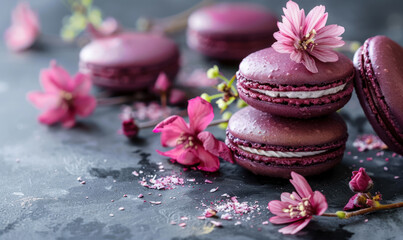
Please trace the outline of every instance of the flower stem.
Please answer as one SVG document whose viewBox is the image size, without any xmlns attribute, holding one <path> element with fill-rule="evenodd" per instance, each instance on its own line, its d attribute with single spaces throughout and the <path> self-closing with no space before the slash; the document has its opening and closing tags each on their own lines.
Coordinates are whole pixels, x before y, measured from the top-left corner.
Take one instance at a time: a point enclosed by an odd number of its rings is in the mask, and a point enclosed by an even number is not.
<svg viewBox="0 0 403 240">
<path fill-rule="evenodd" d="M 152 128 L 153 128 L 160 122 L 166 118 L 162 118 L 162 119 L 153 120 L 141 123 L 138 123 L 138 125 L 139 129 Z M 214 120 L 207 126 L 209 127 L 219 125 L 219 124 L 228 122 L 228 120 L 222 119 L 217 119 L 219 120 Z M 181 111 L 183 112 L 180 112 L 176 115 L 182 116 L 186 115 L 187 112 L 185 111 Z"/>
<path fill-rule="evenodd" d="M 362 209 L 356 211 L 348 212 L 344 212 L 345 215 L 344 215 L 343 219 L 347 219 L 354 216 L 363 215 L 367 213 L 368 213 L 381 210 L 385 210 L 390 209 L 399 208 L 403 207 L 403 202 L 399 202 L 397 203 L 381 205 L 375 207 L 371 207 Z M 333 217 L 338 217 L 338 214 L 334 213 L 325 213 L 320 216 Z"/>
</svg>

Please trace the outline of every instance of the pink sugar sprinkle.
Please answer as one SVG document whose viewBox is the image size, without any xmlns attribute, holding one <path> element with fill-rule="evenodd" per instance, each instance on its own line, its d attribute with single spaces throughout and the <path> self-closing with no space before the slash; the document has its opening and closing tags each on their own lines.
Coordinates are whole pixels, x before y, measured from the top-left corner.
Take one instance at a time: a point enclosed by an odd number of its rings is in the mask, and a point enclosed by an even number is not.
<svg viewBox="0 0 403 240">
<path fill-rule="evenodd" d="M 213 182 L 207 179 L 206 178 L 205 183 L 207 183 L 212 184 Z"/>
<path fill-rule="evenodd" d="M 396 157 L 397 155 L 398 154 L 394 153 L 393 152 L 392 157 Z"/>
<path fill-rule="evenodd" d="M 240 225 L 242 224 L 240 223 L 242 222 L 238 221 L 234 223 L 235 226 Z"/>
<path fill-rule="evenodd" d="M 137 176 L 139 176 L 139 173 L 137 171 L 134 171 L 133 170 L 132 175 Z"/>
<path fill-rule="evenodd" d="M 388 167 L 385 166 L 384 169 L 384 171 L 388 171 Z"/>
<path fill-rule="evenodd" d="M 159 205 L 163 202 L 159 201 L 149 201 L 150 203 L 155 205 Z"/>
<path fill-rule="evenodd" d="M 374 159 L 371 157 L 366 158 L 367 161 L 372 161 Z"/>
<path fill-rule="evenodd" d="M 364 222 L 367 223 L 368 221 L 368 219 L 365 219 Z"/>
<path fill-rule="evenodd" d="M 221 219 L 226 220 L 232 220 L 233 218 L 231 214 L 227 213 L 223 214 L 221 217 Z"/>
<path fill-rule="evenodd" d="M 198 216 L 197 218 L 200 220 L 205 220 L 207 218 L 204 216 Z"/>
<path fill-rule="evenodd" d="M 210 193 L 216 192 L 219 188 L 220 187 L 215 187 L 217 188 L 210 189 Z"/>
<path fill-rule="evenodd" d="M 180 218 L 180 219 L 184 221 L 190 219 L 188 217 L 184 216 Z"/>
<path fill-rule="evenodd" d="M 125 209 L 124 207 L 121 207 L 117 210 L 122 211 L 126 210 Z"/>
<path fill-rule="evenodd" d="M 80 184 L 84 184 L 82 185 L 86 184 L 86 181 L 81 181 Z"/>
<path fill-rule="evenodd" d="M 177 223 L 173 221 L 171 221 L 170 224 L 172 225 L 176 225 Z"/>
<path fill-rule="evenodd" d="M 352 155 L 351 154 L 350 150 L 349 152 L 347 152 L 348 155 Z"/>
<path fill-rule="evenodd" d="M 263 225 L 268 225 L 270 223 L 267 221 L 262 222 Z"/>
<path fill-rule="evenodd" d="M 385 158 L 385 161 L 389 161 L 389 158 Z"/>
<path fill-rule="evenodd" d="M 180 223 L 179 226 L 183 228 L 186 227 L 186 223 Z"/>
<path fill-rule="evenodd" d="M 126 193 L 125 195 L 124 193 L 123 197 L 127 197 Z"/>
<path fill-rule="evenodd" d="M 401 177 L 397 176 L 394 176 L 394 179 L 399 179 Z"/>
<path fill-rule="evenodd" d="M 175 185 L 184 185 L 184 179 L 179 177 L 175 175 L 167 176 L 156 179 L 156 175 L 152 178 L 147 181 L 144 177 L 141 182 L 140 180 L 139 183 L 143 186 L 152 189 L 156 189 L 160 190 L 164 189 L 165 190 L 170 190 L 175 188 Z"/>
<path fill-rule="evenodd" d="M 216 227 L 222 227 L 222 223 L 221 222 L 212 220 L 213 221 L 209 221 Z"/>
<path fill-rule="evenodd" d="M 367 134 L 357 137 L 353 143 L 354 148 L 355 147 L 361 152 L 368 150 L 372 150 L 377 149 L 382 150 L 387 149 L 387 147 L 385 143 L 377 136 L 370 134 Z"/>
<path fill-rule="evenodd" d="M 363 160 L 359 160 L 360 163 L 363 163 L 365 161 Z"/>
</svg>

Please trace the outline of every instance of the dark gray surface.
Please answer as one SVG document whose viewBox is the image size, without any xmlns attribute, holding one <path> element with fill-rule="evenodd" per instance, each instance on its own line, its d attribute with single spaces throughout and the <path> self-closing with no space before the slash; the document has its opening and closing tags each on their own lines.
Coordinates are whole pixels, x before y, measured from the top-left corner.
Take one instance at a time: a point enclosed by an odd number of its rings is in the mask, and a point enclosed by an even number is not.
<svg viewBox="0 0 403 240">
<path fill-rule="evenodd" d="M 118 116 L 119 107 L 99 107 L 94 114 L 70 130 L 43 126 L 35 122 L 38 112 L 24 100 L 27 92 L 39 88 L 38 78 L 39 70 L 48 66 L 50 59 L 55 59 L 71 72 L 77 72 L 78 48 L 55 44 L 45 37 L 41 48 L 21 54 L 12 54 L 0 43 L 0 120 L 0 239 L 235 239 L 286 239 L 276 231 L 281 227 L 274 225 L 262 225 L 271 215 L 266 208 L 268 201 L 279 198 L 281 191 L 292 191 L 292 186 L 286 181 L 255 176 L 235 165 L 223 163 L 219 173 L 208 174 L 192 171 L 182 173 L 184 178 L 196 178 L 200 185 L 186 183 L 185 187 L 166 191 L 148 190 L 138 184 L 138 178 L 130 174 L 134 169 L 152 173 L 158 169 L 157 163 L 162 162 L 167 171 L 163 173 L 156 172 L 158 176 L 183 171 L 180 166 L 172 164 L 156 153 L 154 149 L 162 149 L 159 143 L 159 136 L 149 130 L 141 131 L 140 140 L 133 144 L 117 133 L 120 123 Z M 352 165 L 366 167 L 375 182 L 375 189 L 381 191 L 387 202 L 403 201 L 403 159 L 398 157 L 392 158 L 389 151 L 382 157 L 375 157 L 376 151 L 357 154 L 351 143 L 359 132 L 371 133 L 372 130 L 364 117 L 356 98 L 351 101 L 341 112 L 348 123 L 350 136 L 346 152 L 351 151 L 353 155 L 346 155 L 341 165 L 322 175 L 308 179 L 314 189 L 322 190 L 328 199 L 329 211 L 340 210 L 352 194 L 347 187 Z M 309 9 L 316 4 L 325 3 L 330 14 L 329 23 L 337 23 L 346 27 L 345 39 L 362 41 L 371 35 L 384 34 L 403 44 L 403 7 L 395 1 L 309 1 L 303 0 L 304 9 Z M 350 220 L 342 220 L 319 217 L 295 237 L 289 238 L 313 239 L 402 239 L 403 210 L 393 210 L 357 217 Z M 206 222 L 195 218 L 202 214 L 201 202 L 217 201 L 223 193 L 238 196 L 240 201 L 259 202 L 261 214 L 250 214 L 251 220 L 242 219 L 242 225 L 234 226 L 234 221 L 223 221 L 224 227 L 203 235 L 201 231 Z M 103 0 L 94 2 L 103 9 L 105 15 L 115 16 L 124 26 L 133 27 L 138 16 L 167 16 L 186 8 L 197 2 L 186 0 L 146 1 L 113 1 Z M 60 27 L 61 17 L 68 13 L 60 1 L 36 0 L 30 3 L 40 14 L 43 32 L 56 35 Z M 180 34 L 175 38 L 181 46 L 184 57 L 184 69 L 189 70 L 198 67 L 208 68 L 216 62 L 207 60 L 188 50 L 184 44 L 184 35 Z M 15 5 L 15 0 L 2 0 L 0 11 L 0 33 L 4 31 L 9 22 L 10 11 Z M 263 1 L 258 1 L 272 8 L 279 15 L 286 1 Z M 189 217 L 186 229 L 170 225 L 170 220 L 178 221 L 181 216 Z M 161 200 L 163 204 L 155 207 L 136 198 L 139 193 L 145 194 L 145 200 Z M 235 73 L 236 65 L 219 64 L 227 75 Z M 222 139 L 225 131 L 211 127 L 212 132 Z M 80 176 L 88 183 L 82 186 L 76 179 Z M 203 184 L 206 178 L 213 180 L 214 184 Z M 210 189 L 219 186 L 219 191 L 210 194 Z M 373 161 L 358 162 L 368 157 L 374 157 Z M 126 211 L 118 211 L 118 207 L 124 207 Z M 384 157 L 390 157 L 390 162 L 385 162 Z M 383 166 L 388 166 L 389 171 L 384 171 Z M 402 176 L 395 181 L 394 175 Z M 359 158 L 353 159 L 356 154 Z M 176 200 L 169 198 L 175 196 Z"/>
</svg>

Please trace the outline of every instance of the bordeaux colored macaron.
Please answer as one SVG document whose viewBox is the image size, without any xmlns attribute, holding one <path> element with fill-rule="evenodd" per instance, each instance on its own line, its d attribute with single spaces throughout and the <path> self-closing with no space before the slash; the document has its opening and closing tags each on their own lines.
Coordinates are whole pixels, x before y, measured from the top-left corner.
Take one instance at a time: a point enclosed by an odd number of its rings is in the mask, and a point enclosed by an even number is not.
<svg viewBox="0 0 403 240">
<path fill-rule="evenodd" d="M 377 36 L 367 39 L 363 46 L 358 49 L 354 57 L 354 64 L 357 70 L 357 75 L 355 85 L 357 95 L 365 113 L 374 130 L 390 149 L 400 154 L 403 154 L 403 69 L 402 65 L 403 59 L 403 48 L 390 39 L 384 36 Z"/>
<path fill-rule="evenodd" d="M 263 6 L 247 3 L 222 3 L 205 7 L 198 10 L 190 15 L 188 22 L 187 40 L 189 47 L 199 52 L 204 55 L 214 58 L 228 60 L 240 60 L 253 52 L 271 45 L 274 41 L 273 34 L 277 29 L 277 19 Z"/>
<path fill-rule="evenodd" d="M 235 161 L 241 166 L 259 175 L 264 175 L 274 177 L 289 178 L 292 170 L 304 176 L 318 174 L 330 169 L 336 165 L 342 160 L 348 135 L 346 125 L 343 119 L 336 113 L 331 114 L 323 117 L 303 120 L 294 118 L 284 118 L 260 111 L 251 107 L 247 107 L 233 114 L 228 124 L 226 143 L 233 152 Z"/>
<path fill-rule="evenodd" d="M 179 69 L 179 51 L 175 43 L 171 40 L 163 36 L 154 34 L 125 32 L 103 38 L 95 39 L 81 50 L 80 55 L 80 71 L 90 76 L 94 84 L 111 90 L 122 91 L 130 91 L 149 88 L 153 84 L 161 72 L 165 72 L 170 79 L 174 79 Z"/>
<path fill-rule="evenodd" d="M 339 58 L 337 62 L 325 63 L 315 60 L 318 69 L 318 73 L 311 73 L 302 65 L 291 60 L 289 54 L 279 53 L 272 48 L 267 48 L 248 55 L 241 63 L 237 75 L 237 87 L 241 98 L 251 106 L 265 112 L 285 117 L 304 118 L 308 118 L 320 116 L 332 113 L 341 108 L 348 102 L 351 97 L 353 89 L 354 67 L 351 60 L 342 54 L 337 53 Z"/>
</svg>

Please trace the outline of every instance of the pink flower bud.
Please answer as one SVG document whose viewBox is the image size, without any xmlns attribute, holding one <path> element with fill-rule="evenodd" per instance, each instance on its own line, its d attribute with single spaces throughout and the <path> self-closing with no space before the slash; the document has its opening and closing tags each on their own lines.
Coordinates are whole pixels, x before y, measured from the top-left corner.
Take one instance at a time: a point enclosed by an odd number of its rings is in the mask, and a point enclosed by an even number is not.
<svg viewBox="0 0 403 240">
<path fill-rule="evenodd" d="M 168 78 L 166 74 L 162 72 L 161 72 L 158 77 L 156 83 L 155 81 L 154 89 L 155 91 L 160 92 L 165 92 L 171 87 L 171 83 Z"/>
<path fill-rule="evenodd" d="M 186 93 L 184 91 L 177 89 L 172 89 L 170 93 L 169 99 L 169 103 L 174 105 L 177 104 L 181 103 L 185 103 L 187 99 L 186 97 Z"/>
<path fill-rule="evenodd" d="M 122 131 L 125 136 L 131 139 L 132 138 L 136 137 L 139 131 L 139 129 L 135 122 L 133 118 L 129 118 L 131 119 L 123 120 L 122 123 Z"/>
<path fill-rule="evenodd" d="M 368 192 L 372 187 L 373 186 L 373 182 L 371 178 L 366 173 L 364 168 L 360 168 L 359 171 L 353 171 L 353 174 L 352 179 L 349 183 L 349 186 L 352 191 L 357 192 Z"/>
</svg>

